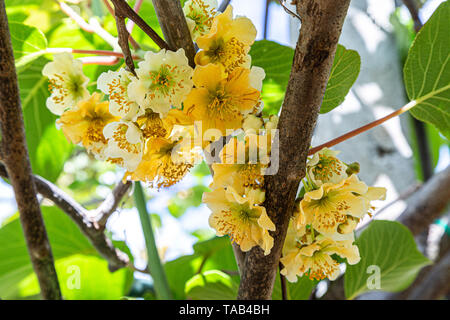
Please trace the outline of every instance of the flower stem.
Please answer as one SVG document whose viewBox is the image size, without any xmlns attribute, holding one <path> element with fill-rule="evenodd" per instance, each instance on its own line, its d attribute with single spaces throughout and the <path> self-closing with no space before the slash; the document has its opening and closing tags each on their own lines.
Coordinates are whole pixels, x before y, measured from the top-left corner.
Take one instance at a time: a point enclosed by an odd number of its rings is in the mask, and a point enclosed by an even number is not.
<svg viewBox="0 0 450 320">
<path fill-rule="evenodd" d="M 351 131 L 343 135 L 336 138 L 325 143 L 310 149 L 308 155 L 312 155 L 317 152 L 326 147 L 331 147 L 342 142 L 351 138 L 357 135 L 375 127 L 409 110 L 421 102 L 423 99 L 421 101 L 415 100 L 411 101 L 399 109 L 395 111 L 384 117 L 374 121 L 361 127 Z"/>
<path fill-rule="evenodd" d="M 144 235 L 147 250 L 148 260 L 148 270 L 152 277 L 154 282 L 154 286 L 158 299 L 169 300 L 173 298 L 167 281 L 166 275 L 161 262 L 156 245 L 150 218 L 146 206 L 146 202 L 143 190 L 140 182 L 135 182 L 134 196 L 135 204 L 138 210 Z"/>
</svg>

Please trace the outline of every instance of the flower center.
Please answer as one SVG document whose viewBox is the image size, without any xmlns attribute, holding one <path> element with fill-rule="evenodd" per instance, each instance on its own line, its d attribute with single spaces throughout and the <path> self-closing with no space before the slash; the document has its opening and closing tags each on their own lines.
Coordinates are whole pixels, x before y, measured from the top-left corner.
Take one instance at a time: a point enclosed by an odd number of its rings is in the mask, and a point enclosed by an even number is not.
<svg viewBox="0 0 450 320">
<path fill-rule="evenodd" d="M 321 155 L 323 154 L 319 155 L 319 161 L 316 165 L 313 170 L 313 173 L 316 179 L 323 180 L 327 180 L 332 178 L 334 174 L 340 175 L 343 169 L 341 162 L 336 158 L 335 157 L 323 155 Z"/>
<path fill-rule="evenodd" d="M 235 118 L 239 112 L 234 106 L 232 102 L 232 97 L 227 94 L 224 89 L 220 89 L 210 95 L 210 102 L 208 105 L 209 116 L 212 118 L 217 118 L 224 121 L 231 120 Z"/>
<path fill-rule="evenodd" d="M 171 91 L 174 95 L 174 88 L 175 80 L 173 76 L 174 72 L 177 70 L 178 66 L 173 66 L 166 64 L 162 64 L 159 70 L 150 72 L 150 77 L 151 81 L 150 90 L 154 91 L 159 92 L 165 96 L 167 96 Z"/>
</svg>

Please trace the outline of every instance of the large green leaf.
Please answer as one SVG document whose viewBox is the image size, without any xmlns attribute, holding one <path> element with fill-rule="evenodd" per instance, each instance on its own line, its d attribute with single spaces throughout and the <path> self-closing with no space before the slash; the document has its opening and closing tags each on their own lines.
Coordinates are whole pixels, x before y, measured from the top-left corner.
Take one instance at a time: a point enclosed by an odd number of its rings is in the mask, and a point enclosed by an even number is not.
<svg viewBox="0 0 450 320">
<path fill-rule="evenodd" d="M 180 258 L 167 262 L 164 266 L 170 287 L 175 299 L 185 299 L 185 285 L 187 281 L 195 275 L 210 270 L 218 269 L 221 270 L 237 271 L 237 267 L 230 241 L 228 237 L 215 237 L 209 240 L 200 242 L 194 245 L 194 254 L 180 257 Z"/>
<path fill-rule="evenodd" d="M 265 111 L 270 114 L 277 113 L 281 106 L 289 79 L 291 70 L 294 53 L 293 49 L 268 40 L 261 40 L 254 43 L 250 51 L 252 58 L 252 65 L 258 66 L 264 68 L 266 75 L 263 85 L 261 96 L 264 102 Z M 343 45 L 338 45 L 330 76 L 321 108 L 321 113 L 325 113 L 330 111 L 341 104 L 358 76 L 360 69 L 360 58 L 358 53 L 353 50 L 347 50 Z"/>
<path fill-rule="evenodd" d="M 367 229 L 363 231 L 361 235 L 356 242 L 359 248 L 361 260 L 358 264 L 348 266 L 345 276 L 345 294 L 348 299 L 352 299 L 365 292 L 372 290 L 380 290 L 390 292 L 398 292 L 408 287 L 415 278 L 420 269 L 426 265 L 430 264 L 430 261 L 419 252 L 411 232 L 404 226 L 398 222 L 377 220 L 372 222 Z M 374 276 L 379 276 L 379 288 L 374 287 L 370 288 L 375 282 L 371 282 Z"/>
<path fill-rule="evenodd" d="M 347 50 L 343 45 L 338 45 L 327 85 L 326 90 L 321 107 L 320 113 L 326 113 L 332 110 L 341 104 L 359 75 L 361 61 L 358 52 L 351 50 Z"/>
<path fill-rule="evenodd" d="M 55 265 L 63 297 L 67 300 L 116 300 L 122 298 L 129 291 L 132 281 L 132 273 L 130 269 L 121 269 L 113 273 L 108 270 L 108 262 L 99 257 L 81 254 L 76 254 L 60 259 L 56 260 Z M 31 274 L 18 284 L 20 296 L 32 296 L 39 293 L 39 288 L 37 279 L 34 274 Z"/>
<path fill-rule="evenodd" d="M 404 68 L 404 81 L 408 96 L 410 100 L 415 100 L 417 104 L 411 111 L 411 114 L 418 119 L 430 123 L 438 128 L 443 135 L 450 139 L 450 38 L 449 34 L 450 26 L 450 2 L 444 1 L 436 10 L 418 34 L 410 49 Z"/>
<path fill-rule="evenodd" d="M 102 260 L 95 249 L 84 236 L 68 216 L 55 207 L 42 206 L 42 210 L 56 265 L 61 287 L 67 298 L 91 298 L 95 296 L 100 299 L 105 293 L 105 288 L 109 288 L 108 283 L 122 283 L 121 290 L 121 295 L 125 295 L 125 281 L 127 286 L 131 272 L 127 269 L 111 276 L 107 268 L 107 262 Z M 0 298 L 12 298 L 27 295 L 33 295 L 39 292 L 37 281 L 33 273 L 21 226 L 17 218 L 0 228 L 0 286 Z M 71 290 L 68 280 L 71 275 L 69 265 L 79 267 L 82 286 L 76 291 Z M 116 291 L 110 288 L 116 295 Z"/>
<path fill-rule="evenodd" d="M 186 297 L 191 300 L 235 300 L 237 295 L 238 287 L 237 285 L 230 276 L 218 270 L 210 270 L 196 275 L 187 281 L 185 288 Z"/>
<path fill-rule="evenodd" d="M 277 113 L 280 108 L 283 101 L 285 92 L 289 78 L 293 59 L 294 51 L 291 47 L 284 46 L 272 41 L 264 40 L 256 41 L 252 46 L 250 52 L 252 59 L 252 65 L 262 67 L 266 73 L 266 77 L 264 80 L 261 96 L 264 102 L 265 111 L 270 114 Z"/>
<path fill-rule="evenodd" d="M 41 55 L 45 53 L 45 49 L 47 48 L 47 41 L 45 35 L 41 31 L 34 27 L 23 24 L 22 23 L 10 22 L 9 25 L 11 37 L 15 60 L 15 64 L 17 68 L 22 67 L 36 59 Z"/>
</svg>

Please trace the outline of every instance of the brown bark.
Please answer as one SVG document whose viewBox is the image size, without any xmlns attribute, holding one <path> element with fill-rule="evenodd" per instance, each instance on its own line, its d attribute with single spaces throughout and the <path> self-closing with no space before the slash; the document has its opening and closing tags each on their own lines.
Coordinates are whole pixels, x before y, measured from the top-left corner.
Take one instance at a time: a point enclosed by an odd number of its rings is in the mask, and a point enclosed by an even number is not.
<svg viewBox="0 0 450 320">
<path fill-rule="evenodd" d="M 411 196 L 411 201 L 399 218 L 398 221 L 405 225 L 416 236 L 432 223 L 435 219 L 439 217 L 450 201 L 450 166 L 444 170 L 436 174 L 415 193 Z"/>
<path fill-rule="evenodd" d="M 41 294 L 44 299 L 50 299 L 54 300 L 62 298 L 57 277 L 50 245 L 36 194 L 36 190 L 32 174 L 25 137 L 24 125 L 12 47 L 4 1 L 0 0 L 0 100 L 1 146 L 3 158 L 14 192 L 20 215 L 20 219 L 25 237 L 32 264 L 40 285 Z"/>
<path fill-rule="evenodd" d="M 254 248 L 246 254 L 245 264 L 238 295 L 238 299 L 270 299 L 289 220 L 292 214 L 295 199 L 299 184 L 305 173 L 305 168 L 308 151 L 330 72 L 339 38 L 350 0 L 303 0 L 297 2 L 297 11 L 302 20 L 301 32 L 295 49 L 294 60 L 279 122 L 279 169 L 276 175 L 266 177 L 266 197 L 265 206 L 269 215 L 276 227 L 276 231 L 271 233 L 274 238 L 274 245 L 270 254 L 265 257 L 261 248 Z"/>
<path fill-rule="evenodd" d="M 182 10 L 180 1 L 176 0 L 151 0 L 155 9 L 159 23 L 166 41 L 173 50 L 183 48 L 191 66 L 195 67 L 194 59 L 195 53 L 195 49 L 187 24 L 184 14 Z"/>
</svg>

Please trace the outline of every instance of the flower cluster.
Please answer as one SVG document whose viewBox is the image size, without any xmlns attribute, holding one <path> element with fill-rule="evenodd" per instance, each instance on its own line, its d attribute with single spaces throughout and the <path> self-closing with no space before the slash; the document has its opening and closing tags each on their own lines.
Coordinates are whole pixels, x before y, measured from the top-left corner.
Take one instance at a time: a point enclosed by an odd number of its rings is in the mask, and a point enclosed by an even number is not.
<svg viewBox="0 0 450 320">
<path fill-rule="evenodd" d="M 245 252 L 258 245 L 266 255 L 272 250 L 274 240 L 270 234 L 275 228 L 263 205 L 265 199 L 264 180 L 271 164 L 273 132 L 277 127 L 279 117 L 262 118 L 261 84 L 266 74 L 262 68 L 251 65 L 250 47 L 255 42 L 256 30 L 249 18 L 233 16 L 233 9 L 231 5 L 222 13 L 216 12 L 217 0 L 187 0 L 183 9 L 192 37 L 199 49 L 195 56 L 195 66 L 191 67 L 183 49 L 172 51 L 146 52 L 133 73 L 124 68 L 101 73 L 96 82 L 97 90 L 91 94 L 87 89 L 89 80 L 83 73 L 81 62 L 66 53 L 57 54 L 43 69 L 43 74 L 49 78 L 51 95 L 47 100 L 49 110 L 59 116 L 57 124 L 70 142 L 81 145 L 98 159 L 113 163 L 127 170 L 124 179 L 146 182 L 150 187 L 168 187 L 180 181 L 204 155 L 218 154 L 218 160 L 210 166 L 213 173 L 213 181 L 210 186 L 211 191 L 203 194 L 203 200 L 212 211 L 208 222 L 218 236 L 228 235 Z M 336 158 L 336 153 L 326 148 L 312 156 L 307 165 L 307 181 L 303 182 L 307 193 L 299 203 L 290 225 L 281 260 L 284 266 L 282 272 L 291 282 L 304 273 L 315 279 L 336 278 L 339 263 L 333 258 L 335 254 L 347 259 L 349 263 L 356 263 L 359 258 L 357 246 L 353 245 L 353 230 L 361 218 L 371 210 L 370 201 L 384 197 L 384 189 L 368 187 L 353 174 L 354 170 Z M 222 148 L 216 149 L 218 142 L 222 142 Z"/>
<path fill-rule="evenodd" d="M 296 202 L 296 209 L 289 225 L 288 232 L 283 249 L 283 256 L 280 260 L 284 266 L 281 272 L 291 282 L 297 281 L 297 276 L 307 275 L 312 279 L 320 280 L 326 278 L 333 280 L 339 275 L 339 263 L 334 255 L 347 259 L 348 264 L 357 264 L 360 259 L 358 248 L 354 243 L 354 231 L 360 219 L 373 210 L 371 201 L 384 199 L 386 192 L 385 188 L 375 187 L 369 187 L 359 179 L 350 167 L 336 157 L 338 152 L 325 148 L 312 156 L 307 165 L 307 173 L 304 185 L 306 192 L 301 200 Z"/>
</svg>

